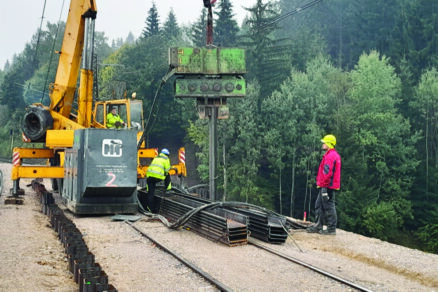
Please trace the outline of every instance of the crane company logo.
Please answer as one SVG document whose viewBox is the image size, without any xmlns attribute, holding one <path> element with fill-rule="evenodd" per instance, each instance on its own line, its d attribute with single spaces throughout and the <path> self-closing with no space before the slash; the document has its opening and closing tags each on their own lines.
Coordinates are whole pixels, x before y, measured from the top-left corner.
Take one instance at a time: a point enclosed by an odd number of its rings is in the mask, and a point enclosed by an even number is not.
<svg viewBox="0 0 438 292">
<path fill-rule="evenodd" d="M 118 139 L 103 139 L 102 146 L 102 156 L 105 157 L 122 157 L 122 148 L 123 144 L 122 140 Z"/>
</svg>

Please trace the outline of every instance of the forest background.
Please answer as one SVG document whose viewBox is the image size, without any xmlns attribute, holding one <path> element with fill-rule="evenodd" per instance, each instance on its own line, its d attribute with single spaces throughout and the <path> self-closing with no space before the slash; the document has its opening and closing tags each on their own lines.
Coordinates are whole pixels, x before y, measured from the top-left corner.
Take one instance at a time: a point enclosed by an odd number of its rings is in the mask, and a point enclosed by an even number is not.
<svg viewBox="0 0 438 292">
<path fill-rule="evenodd" d="M 255 6 L 247 8 L 249 15 L 239 26 L 234 18 L 231 0 L 219 0 L 214 7 L 214 45 L 246 48 L 247 96 L 243 99 L 229 99 L 230 119 L 218 121 L 219 146 L 218 177 L 219 194 L 223 200 L 243 201 L 265 207 L 296 218 L 302 218 L 305 211 L 313 219 L 313 206 L 317 193 L 315 182 L 316 173 L 322 154 L 320 139 L 329 132 L 338 138 L 336 147 L 342 158 L 342 186 L 337 196 L 338 226 L 346 230 L 438 254 L 438 2 L 434 0 L 413 1 L 409 0 L 337 0 L 323 1 L 291 17 L 280 17 L 309 2 L 296 0 L 258 1 Z M 148 113 L 158 86 L 168 67 L 167 48 L 178 46 L 206 46 L 206 8 L 196 22 L 182 27 L 172 11 L 162 20 L 154 4 L 145 14 L 145 25 L 142 35 L 136 38 L 131 34 L 110 44 L 104 32 L 96 32 L 95 46 L 96 100 L 121 98 L 124 92 L 137 92 L 137 97 L 144 100 L 144 112 Z M 49 105 L 48 89 L 56 74 L 57 55 L 53 53 L 61 48 L 64 23 L 48 23 L 45 28 L 38 29 L 23 51 L 17 54 L 0 72 L 0 157 L 11 157 L 12 146 L 22 146 L 20 126 L 25 107 L 36 102 Z M 195 99 L 173 99 L 173 85 L 172 79 L 163 86 L 154 116 L 154 127 L 149 136 L 149 146 L 195 144 L 197 172 L 200 181 L 208 182 L 208 121 L 197 118 Z"/>
</svg>

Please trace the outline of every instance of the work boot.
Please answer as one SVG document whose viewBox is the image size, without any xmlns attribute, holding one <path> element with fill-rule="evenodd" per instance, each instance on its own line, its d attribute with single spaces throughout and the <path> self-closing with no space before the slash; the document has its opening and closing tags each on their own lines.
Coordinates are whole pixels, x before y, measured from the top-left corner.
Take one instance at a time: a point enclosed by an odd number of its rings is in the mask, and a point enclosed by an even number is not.
<svg viewBox="0 0 438 292">
<path fill-rule="evenodd" d="M 315 226 L 312 226 L 308 228 L 306 230 L 307 233 L 319 233 L 323 230 L 322 229 Z"/>
<path fill-rule="evenodd" d="M 321 230 L 320 229 L 319 234 L 326 235 L 336 235 L 336 230 Z"/>
</svg>

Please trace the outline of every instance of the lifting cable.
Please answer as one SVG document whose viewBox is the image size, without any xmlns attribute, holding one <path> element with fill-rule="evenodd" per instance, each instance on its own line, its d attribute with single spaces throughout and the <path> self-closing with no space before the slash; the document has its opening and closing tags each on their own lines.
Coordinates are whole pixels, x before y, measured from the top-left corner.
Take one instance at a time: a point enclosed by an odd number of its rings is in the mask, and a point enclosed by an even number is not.
<svg viewBox="0 0 438 292">
<path fill-rule="evenodd" d="M 156 106 L 156 104 L 160 90 L 167 81 L 175 72 L 175 68 L 171 65 L 170 65 L 167 72 L 163 77 L 156 91 L 149 113 L 148 117 L 145 124 L 144 130 L 140 139 L 137 145 L 137 149 L 140 149 L 141 145 L 145 139 L 151 132 L 157 118 L 158 112 L 158 106 L 153 120 L 151 124 L 152 114 Z"/>
<path fill-rule="evenodd" d="M 40 102 L 42 104 L 46 88 L 50 71 L 50 69 L 52 61 L 54 49 L 56 42 L 58 34 L 60 24 L 61 20 L 62 13 L 65 1 L 66 0 L 63 0 L 59 17 L 57 27 L 52 45 L 52 47 L 50 55 L 48 67 L 46 75 L 45 82 L 43 89 L 43 91 Z"/>
<path fill-rule="evenodd" d="M 41 20 L 38 32 L 37 41 L 35 51 L 32 62 L 32 66 L 35 66 L 35 62 L 36 62 L 39 45 L 41 36 L 43 20 L 44 20 L 44 17 L 46 5 L 46 0 L 44 2 L 43 9 L 41 17 Z"/>
<path fill-rule="evenodd" d="M 46 0 L 44 2 L 40 25 L 39 27 L 37 39 L 36 46 L 32 61 L 32 70 L 34 70 L 35 65 L 37 58 L 41 35 L 42 30 L 42 26 L 44 19 L 45 10 L 46 6 Z M 27 90 L 29 90 L 31 86 L 31 82 L 30 81 L 27 87 Z M 22 87 L 24 88 L 24 84 Z M 19 85 L 21 86 L 20 83 Z"/>
<path fill-rule="evenodd" d="M 322 0 L 314 0 L 310 2 L 305 4 L 304 5 L 293 10 L 283 14 L 276 17 L 270 22 L 261 26 L 259 29 L 264 29 L 288 17 L 298 13 L 319 3 L 320 2 L 322 2 Z"/>
</svg>

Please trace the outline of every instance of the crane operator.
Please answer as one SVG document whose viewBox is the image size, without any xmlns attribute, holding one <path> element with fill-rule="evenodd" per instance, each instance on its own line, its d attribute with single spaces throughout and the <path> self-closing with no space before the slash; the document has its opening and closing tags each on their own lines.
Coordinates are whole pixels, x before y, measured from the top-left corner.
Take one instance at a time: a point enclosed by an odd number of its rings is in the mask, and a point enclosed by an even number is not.
<svg viewBox="0 0 438 292">
<path fill-rule="evenodd" d="M 125 126 L 125 124 L 124 122 L 118 114 L 117 110 L 116 106 L 112 107 L 110 111 L 107 115 L 107 128 L 121 128 Z"/>
</svg>

